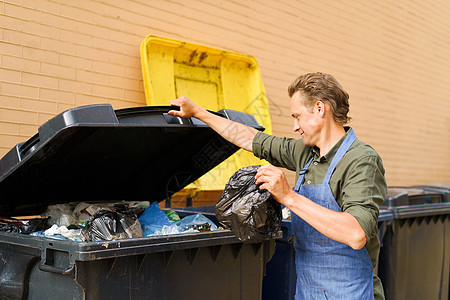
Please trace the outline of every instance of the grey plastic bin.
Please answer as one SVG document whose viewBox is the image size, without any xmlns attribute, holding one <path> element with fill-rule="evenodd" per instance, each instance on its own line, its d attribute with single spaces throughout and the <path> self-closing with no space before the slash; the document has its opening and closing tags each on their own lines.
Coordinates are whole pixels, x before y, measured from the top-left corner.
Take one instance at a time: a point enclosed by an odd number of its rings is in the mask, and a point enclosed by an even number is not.
<svg viewBox="0 0 450 300">
<path fill-rule="evenodd" d="M 433 184 L 426 184 L 428 185 L 419 186 L 419 188 L 421 188 L 427 191 L 442 193 L 444 196 L 444 201 L 446 202 L 450 202 L 450 183 L 435 183 Z"/>
<path fill-rule="evenodd" d="M 388 194 L 384 207 L 392 211 L 393 215 L 392 225 L 387 228 L 380 253 L 379 275 L 382 281 L 387 299 L 448 299 L 449 293 L 450 242 L 449 233 L 450 211 L 450 203 L 445 202 L 442 194 L 412 187 L 389 187 Z"/>
</svg>

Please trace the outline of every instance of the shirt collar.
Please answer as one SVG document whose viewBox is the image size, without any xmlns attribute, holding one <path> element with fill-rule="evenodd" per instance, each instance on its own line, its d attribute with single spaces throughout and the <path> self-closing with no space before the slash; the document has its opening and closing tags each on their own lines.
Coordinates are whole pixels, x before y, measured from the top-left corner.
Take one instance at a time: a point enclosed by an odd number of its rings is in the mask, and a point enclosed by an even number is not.
<svg viewBox="0 0 450 300">
<path fill-rule="evenodd" d="M 320 161 L 323 162 L 324 160 L 330 162 L 331 164 L 331 162 L 339 148 L 348 134 L 351 128 L 347 126 L 344 126 L 344 129 L 346 132 L 342 138 L 330 149 L 328 153 L 321 157 L 320 156 Z M 315 159 L 319 158 L 320 149 L 317 147 L 315 146 L 311 148 L 311 150 Z"/>
</svg>

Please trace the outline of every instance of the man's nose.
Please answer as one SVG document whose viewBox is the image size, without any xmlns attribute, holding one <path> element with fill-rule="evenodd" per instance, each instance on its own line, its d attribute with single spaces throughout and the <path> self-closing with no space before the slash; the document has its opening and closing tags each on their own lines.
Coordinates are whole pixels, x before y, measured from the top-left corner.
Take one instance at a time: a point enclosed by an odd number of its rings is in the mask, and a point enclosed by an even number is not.
<svg viewBox="0 0 450 300">
<path fill-rule="evenodd" d="M 300 129 L 300 125 L 299 127 L 298 122 L 294 121 L 293 131 L 296 132 Z"/>
</svg>

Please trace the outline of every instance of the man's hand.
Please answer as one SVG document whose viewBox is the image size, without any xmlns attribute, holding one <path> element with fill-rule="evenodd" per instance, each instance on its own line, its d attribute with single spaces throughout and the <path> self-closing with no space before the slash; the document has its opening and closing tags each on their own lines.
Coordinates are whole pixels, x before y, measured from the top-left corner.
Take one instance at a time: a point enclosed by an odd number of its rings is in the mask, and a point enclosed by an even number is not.
<svg viewBox="0 0 450 300">
<path fill-rule="evenodd" d="M 259 168 L 255 177 L 257 186 L 258 184 L 262 184 L 258 187 L 262 190 L 267 189 L 276 200 L 282 204 L 286 205 L 286 202 L 293 191 L 289 186 L 287 180 L 283 171 L 271 165 L 264 165 Z"/>
<path fill-rule="evenodd" d="M 227 119 L 209 112 L 205 109 L 198 106 L 186 97 L 182 95 L 182 97 L 170 101 L 170 105 L 179 106 L 181 111 L 170 110 L 167 114 L 174 116 L 185 118 L 189 118 L 194 117 L 204 122 L 225 139 L 239 147 L 251 152 L 252 150 L 252 142 L 254 137 L 258 131 L 251 127 Z"/>
<path fill-rule="evenodd" d="M 167 113 L 171 115 L 183 118 L 187 118 L 196 117 L 203 109 L 198 106 L 193 102 L 191 100 L 184 96 L 180 97 L 180 98 L 173 100 L 170 101 L 169 105 L 178 106 L 180 107 L 180 111 L 178 111 L 172 110 Z"/>
</svg>

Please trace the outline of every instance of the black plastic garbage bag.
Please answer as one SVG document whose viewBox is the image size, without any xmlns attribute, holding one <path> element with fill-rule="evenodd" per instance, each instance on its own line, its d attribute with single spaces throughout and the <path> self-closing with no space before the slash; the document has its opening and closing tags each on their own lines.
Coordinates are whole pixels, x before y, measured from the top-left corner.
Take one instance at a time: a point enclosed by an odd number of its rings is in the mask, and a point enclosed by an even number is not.
<svg viewBox="0 0 450 300">
<path fill-rule="evenodd" d="M 143 237 L 141 226 L 137 218 L 134 214 L 121 212 L 101 211 L 94 215 L 86 224 L 81 233 L 84 241 L 108 240 L 112 240 L 128 238 Z"/>
<path fill-rule="evenodd" d="M 28 219 L 24 220 L 24 219 L 20 220 L 12 218 L 8 218 L 0 216 L 0 231 L 18 233 L 29 234 L 33 232 L 45 229 L 47 224 L 47 219 L 38 218 L 36 219 Z"/>
<path fill-rule="evenodd" d="M 258 242 L 266 240 L 275 237 L 281 228 L 282 217 L 281 206 L 271 195 L 267 190 L 260 190 L 255 183 L 255 176 L 260 166 L 252 166 L 242 168 L 232 175 L 225 187 L 223 192 L 215 208 L 215 213 L 218 220 L 225 228 L 230 228 L 241 241 Z"/>
</svg>

